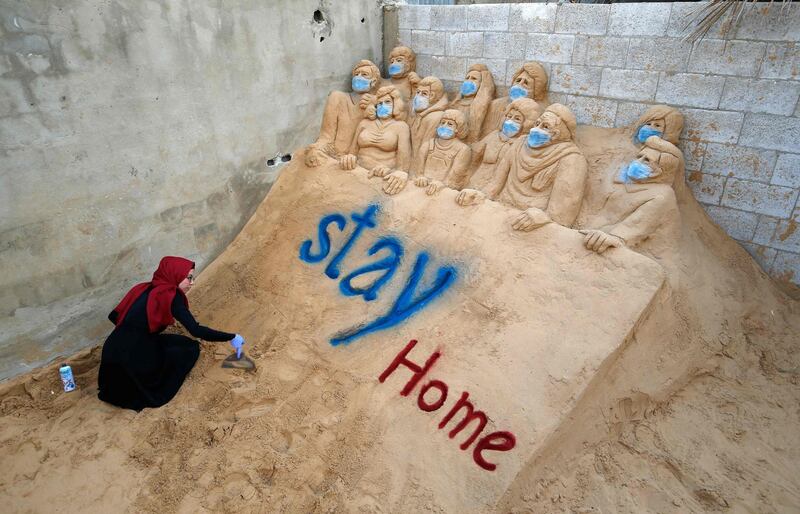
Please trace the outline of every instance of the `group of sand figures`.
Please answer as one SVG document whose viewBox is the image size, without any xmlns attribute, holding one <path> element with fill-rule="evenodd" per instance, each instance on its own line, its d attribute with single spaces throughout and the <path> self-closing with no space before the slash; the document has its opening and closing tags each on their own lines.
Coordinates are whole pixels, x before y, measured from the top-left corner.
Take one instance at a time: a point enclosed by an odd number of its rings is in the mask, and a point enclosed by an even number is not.
<svg viewBox="0 0 800 514">
<path fill-rule="evenodd" d="M 333 91 L 326 102 L 319 138 L 306 149 L 305 164 L 314 167 L 333 157 L 344 171 L 360 166 L 368 170 L 370 177 L 382 177 L 384 192 L 393 196 L 405 188 L 409 180 L 432 196 L 445 187 L 459 191 L 455 201 L 462 206 L 473 205 L 490 198 L 522 211 L 511 223 L 515 230 L 529 231 L 551 222 L 581 229 L 586 247 L 601 253 L 610 247 L 635 246 L 650 237 L 666 218 L 678 211 L 672 183 L 683 183 L 683 153 L 675 146 L 684 124 L 682 114 L 668 106 L 652 106 L 633 127 L 633 141 L 639 148 L 637 158 L 605 180 L 588 180 L 589 164 L 576 142 L 576 119 L 568 107 L 558 103 L 546 105 L 548 79 L 545 69 L 537 62 L 525 62 L 514 74 L 507 96 L 495 98 L 495 82 L 484 64 L 471 65 L 456 97 L 449 100 L 441 80 L 432 76 L 420 79 L 415 72 L 416 54 L 408 47 L 393 48 L 388 65 L 389 78 L 383 79 L 377 66 L 369 60 L 358 61 L 352 71 L 352 93 Z M 585 197 L 591 193 L 595 199 L 585 205 L 580 224 L 576 223 Z"/>
</svg>

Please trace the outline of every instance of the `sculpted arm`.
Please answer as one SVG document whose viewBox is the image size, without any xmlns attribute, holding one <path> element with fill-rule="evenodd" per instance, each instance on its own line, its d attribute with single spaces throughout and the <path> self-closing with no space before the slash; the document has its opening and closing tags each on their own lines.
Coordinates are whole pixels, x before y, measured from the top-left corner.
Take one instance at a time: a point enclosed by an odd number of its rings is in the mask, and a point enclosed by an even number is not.
<svg viewBox="0 0 800 514">
<path fill-rule="evenodd" d="M 654 197 L 645 202 L 624 219 L 610 228 L 609 233 L 623 240 L 627 246 L 636 246 L 654 232 L 664 221 L 666 217 L 678 214 L 675 196 L 672 188 L 667 188 L 658 192 Z"/>
<path fill-rule="evenodd" d="M 558 163 L 559 169 L 553 187 L 546 211 L 551 220 L 565 227 L 571 227 L 578 215 L 583 199 L 588 169 L 588 163 L 583 155 L 573 154 L 565 157 Z"/>
<path fill-rule="evenodd" d="M 402 123 L 398 125 L 398 143 L 396 160 L 397 164 L 396 169 L 406 172 L 409 172 L 412 157 L 411 152 L 410 130 L 407 124 Z"/>
<path fill-rule="evenodd" d="M 512 157 L 516 148 L 511 148 L 500 161 L 497 166 L 491 180 L 486 187 L 486 193 L 489 199 L 496 200 L 502 191 L 506 183 L 511 167 Z"/>
<path fill-rule="evenodd" d="M 472 151 L 468 145 L 465 145 L 457 154 L 454 159 L 453 163 L 446 178 L 445 184 L 446 186 L 456 190 L 460 190 L 466 186 L 469 178 L 469 165 L 471 161 L 471 157 Z"/>
<path fill-rule="evenodd" d="M 357 164 L 357 157 L 359 150 L 358 139 L 361 132 L 365 127 L 363 120 L 357 127 L 350 145 L 350 148 L 347 154 L 339 158 L 340 169 L 351 170 L 355 168 Z"/>
<path fill-rule="evenodd" d="M 429 184 L 429 180 L 425 175 L 425 169 L 426 159 L 429 152 L 430 145 L 433 140 L 429 139 L 424 142 L 420 147 L 417 154 L 414 158 L 413 172 L 414 184 L 420 187 L 425 187 Z"/>
<path fill-rule="evenodd" d="M 488 135 L 472 145 L 471 160 L 469 167 L 470 170 L 476 170 L 481 163 L 484 154 L 487 146 L 488 138 L 492 135 Z"/>
</svg>

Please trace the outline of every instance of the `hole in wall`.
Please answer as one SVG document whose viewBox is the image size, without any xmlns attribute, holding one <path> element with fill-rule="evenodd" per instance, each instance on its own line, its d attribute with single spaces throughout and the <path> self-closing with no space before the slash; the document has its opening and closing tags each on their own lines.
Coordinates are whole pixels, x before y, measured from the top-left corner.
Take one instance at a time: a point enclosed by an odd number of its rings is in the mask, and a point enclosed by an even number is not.
<svg viewBox="0 0 800 514">
<path fill-rule="evenodd" d="M 320 37 L 319 41 L 322 42 L 325 40 L 325 37 Z"/>
<path fill-rule="evenodd" d="M 365 23 L 365 19 L 363 16 L 360 20 L 361 23 Z"/>
<path fill-rule="evenodd" d="M 326 20 L 325 19 L 324 15 L 321 10 L 318 9 L 314 11 L 313 16 L 313 21 L 316 23 L 322 23 Z"/>
<path fill-rule="evenodd" d="M 290 154 L 286 154 L 281 157 L 281 162 L 287 162 L 291 161 L 292 157 L 292 155 Z"/>
<path fill-rule="evenodd" d="M 274 166 L 275 164 L 275 159 L 268 159 L 266 164 L 268 165 L 266 166 Z"/>
<path fill-rule="evenodd" d="M 289 154 L 276 154 L 273 158 L 267 159 L 266 164 L 267 167 L 272 167 L 280 165 L 280 164 L 288 162 L 292 160 L 292 156 L 289 152 Z"/>
</svg>

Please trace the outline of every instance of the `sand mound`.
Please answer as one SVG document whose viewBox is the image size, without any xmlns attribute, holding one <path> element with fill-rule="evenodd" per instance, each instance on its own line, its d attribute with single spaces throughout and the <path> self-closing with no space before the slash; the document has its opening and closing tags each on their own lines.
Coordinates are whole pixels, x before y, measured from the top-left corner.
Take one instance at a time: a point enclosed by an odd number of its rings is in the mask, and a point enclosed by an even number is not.
<svg viewBox="0 0 800 514">
<path fill-rule="evenodd" d="M 227 350 L 206 343 L 199 363 L 176 398 L 165 407 L 136 414 L 101 404 L 95 397 L 97 349 L 73 358 L 80 390 L 63 395 L 53 366 L 5 383 L 0 396 L 0 454 L 7 469 L 0 480 L 0 499 L 15 512 L 47 510 L 69 498 L 68 511 L 205 512 L 289 511 L 438 512 L 682 512 L 716 510 L 779 512 L 800 508 L 798 473 L 798 304 L 780 292 L 744 251 L 713 224 L 685 189 L 678 192 L 682 216 L 680 240 L 658 262 L 623 248 L 599 256 L 584 249 L 578 233 L 552 224 L 531 233 L 514 233 L 508 224 L 515 212 L 494 202 L 460 209 L 447 189 L 432 199 L 412 185 L 395 198 L 380 194 L 380 179 L 366 179 L 366 171 L 341 172 L 332 164 L 308 170 L 299 152 L 235 242 L 201 275 L 191 297 L 194 312 L 209 325 L 241 332 L 258 367 L 257 373 L 219 369 Z M 622 131 L 582 128 L 578 139 L 595 173 L 607 172 L 635 153 Z M 466 419 L 468 401 L 481 413 Z"/>
</svg>

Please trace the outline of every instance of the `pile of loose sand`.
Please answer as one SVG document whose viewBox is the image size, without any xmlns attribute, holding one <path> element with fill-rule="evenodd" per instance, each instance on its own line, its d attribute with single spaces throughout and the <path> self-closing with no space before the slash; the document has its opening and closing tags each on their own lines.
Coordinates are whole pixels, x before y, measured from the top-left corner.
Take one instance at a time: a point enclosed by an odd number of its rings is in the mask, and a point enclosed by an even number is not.
<svg viewBox="0 0 800 514">
<path fill-rule="evenodd" d="M 400 512 L 680 512 L 711 511 L 789 512 L 800 508 L 798 409 L 798 302 L 779 290 L 742 248 L 711 222 L 685 187 L 678 191 L 682 219 L 680 240 L 657 262 L 622 248 L 599 256 L 585 250 L 577 233 L 551 224 L 526 235 L 509 229 L 513 211 L 493 202 L 463 209 L 455 205 L 452 190 L 431 199 L 412 185 L 395 198 L 381 195 L 379 179 L 366 179 L 366 171 L 342 172 L 333 164 L 308 170 L 297 155 L 238 238 L 200 277 L 190 297 L 194 313 L 206 325 L 243 333 L 257 373 L 219 369 L 228 348 L 204 343 L 200 360 L 176 398 L 163 408 L 136 413 L 107 406 L 96 399 L 98 347 L 70 359 L 80 388 L 75 393 L 62 394 L 55 364 L 0 386 L 0 456 L 5 468 L 0 481 L 0 501 L 14 512 L 53 510 L 96 512 L 316 512 L 325 511 Z M 452 267 L 457 277 L 443 292 L 401 323 L 333 347 L 335 334 L 370 323 L 391 310 L 421 253 L 430 257 L 417 293 L 433 284 L 436 269 Z M 474 458 L 475 441 L 463 451 L 470 425 L 451 439 L 439 423 L 464 391 L 488 419 L 480 437 L 507 430 L 517 438 L 514 449 L 483 454 L 498 468 L 487 472 Z M 373 302 L 342 294 L 341 279 L 354 268 L 374 260 L 366 252 L 381 237 L 395 240 L 404 250 L 403 264 Z M 595 175 L 613 170 L 636 153 L 622 130 L 582 128 L 578 137 Z M 408 359 L 421 364 L 436 351 L 441 356 L 408 398 L 398 395 L 412 373 L 402 366 L 382 384 L 377 378 L 411 339 L 419 340 Z M 366 229 L 350 250 L 337 280 L 324 275 L 325 267 L 353 229 L 351 214 L 378 202 L 377 227 Z M 323 215 L 344 214 L 348 226 L 340 233 L 332 224 L 330 256 L 317 264 L 299 259 L 300 244 L 308 238 L 318 252 L 317 224 Z M 449 393 L 441 409 L 423 412 L 417 393 L 431 378 L 446 384 Z M 438 394 L 430 390 L 421 405 L 433 404 Z M 351 283 L 362 288 L 370 281 L 363 276 Z"/>
</svg>

